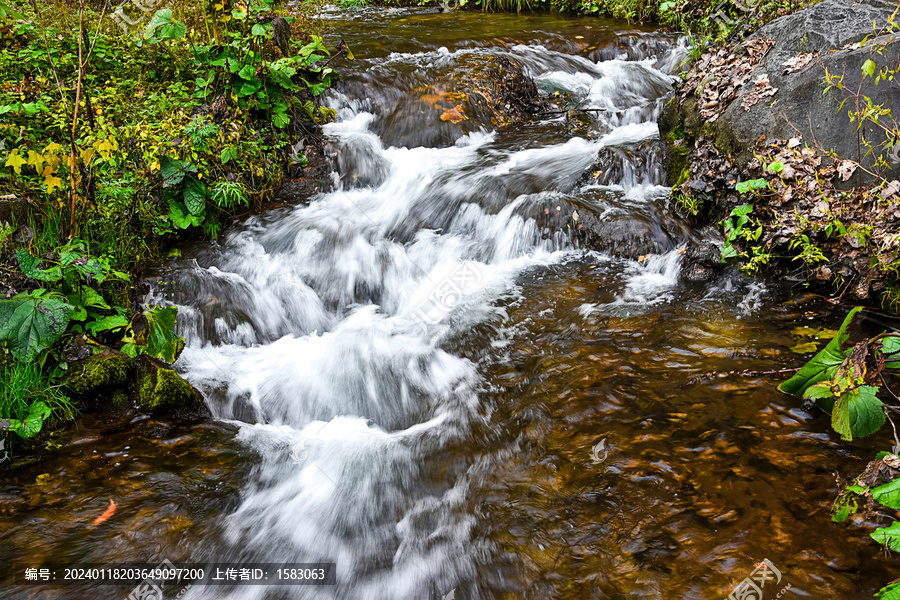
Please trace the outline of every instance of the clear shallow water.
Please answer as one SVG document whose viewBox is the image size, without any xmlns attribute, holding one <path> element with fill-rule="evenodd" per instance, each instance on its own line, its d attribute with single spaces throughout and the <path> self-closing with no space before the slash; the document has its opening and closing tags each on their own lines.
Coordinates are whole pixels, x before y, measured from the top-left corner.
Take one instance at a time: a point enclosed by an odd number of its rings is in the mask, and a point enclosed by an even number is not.
<svg viewBox="0 0 900 600">
<path fill-rule="evenodd" d="M 790 352 L 798 325 L 835 326 L 843 314 L 815 298 L 789 302 L 789 290 L 728 274 L 708 285 L 679 283 L 683 244 L 692 233 L 672 214 L 664 184 L 655 122 L 671 88 L 674 38 L 597 19 L 369 9 L 331 18 L 358 58 L 339 66 L 344 80 L 328 97 L 339 118 L 325 130 L 339 165 L 333 192 L 252 218 L 214 244 L 188 250 L 166 267 L 156 298 L 180 305 L 179 325 L 189 344 L 176 366 L 206 396 L 217 422 L 196 428 L 147 420 L 132 434 L 86 436 L 74 450 L 16 473 L 0 489 L 6 507 L 1 557 L 16 560 L 275 562 L 334 561 L 339 584 L 326 588 L 191 588 L 183 598 L 397 600 L 443 598 L 723 598 L 766 557 L 784 578 L 767 598 L 787 584 L 802 597 L 865 598 L 893 577 L 897 559 L 883 560 L 863 527 L 830 524 L 828 511 L 836 490 L 832 472 L 852 473 L 874 454 L 879 440 L 842 444 L 822 416 L 806 412 L 763 379 L 687 381 L 709 371 L 798 366 L 803 357 Z M 474 114 L 459 123 L 440 119 L 457 87 L 499 55 L 515 59 L 546 94 L 564 90 L 605 111 L 578 127 L 554 115 L 534 123 L 498 127 Z M 539 225 L 537 218 L 573 205 L 619 227 L 651 228 L 656 238 L 643 261 L 579 248 L 563 229 Z M 7 583 L 10 597 L 117 598 L 127 595 L 113 588 L 43 590 L 37 595 Z M 600 150 L 613 153 L 618 179 L 602 185 L 579 183 Z M 118 514 L 98 528 L 89 524 L 116 497 Z"/>
</svg>

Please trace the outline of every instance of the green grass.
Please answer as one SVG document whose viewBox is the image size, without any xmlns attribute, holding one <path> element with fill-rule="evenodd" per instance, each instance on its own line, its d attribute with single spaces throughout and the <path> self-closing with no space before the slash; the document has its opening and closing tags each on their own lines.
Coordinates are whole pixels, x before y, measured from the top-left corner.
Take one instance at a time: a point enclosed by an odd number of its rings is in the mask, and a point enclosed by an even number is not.
<svg viewBox="0 0 900 600">
<path fill-rule="evenodd" d="M 23 363 L 7 357 L 0 366 L 0 419 L 13 419 L 22 420 L 28 413 L 29 407 L 36 402 L 44 402 L 51 410 L 50 419 L 56 422 L 74 419 L 77 411 L 66 394 L 61 390 L 59 385 L 48 385 L 48 378 L 44 374 L 38 362 Z"/>
</svg>

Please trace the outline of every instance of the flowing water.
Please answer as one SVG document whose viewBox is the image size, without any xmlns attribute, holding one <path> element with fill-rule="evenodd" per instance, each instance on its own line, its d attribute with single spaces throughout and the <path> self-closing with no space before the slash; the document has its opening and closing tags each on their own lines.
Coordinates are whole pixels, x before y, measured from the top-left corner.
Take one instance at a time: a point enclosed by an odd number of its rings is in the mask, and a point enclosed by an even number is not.
<svg viewBox="0 0 900 600">
<path fill-rule="evenodd" d="M 274 209 L 231 229 L 218 244 L 189 249 L 165 267 L 154 296 L 178 305 L 180 329 L 188 344 L 176 367 L 205 394 L 216 421 L 198 426 L 148 419 L 102 436 L 89 426 L 63 453 L 12 474 L 0 487 L 3 515 L 0 556 L 11 561 L 336 562 L 337 584 L 331 587 L 193 587 L 183 598 L 357 600 L 723 598 L 765 558 L 781 572 L 764 590 L 769 599 L 785 587 L 804 597 L 865 598 L 890 579 L 899 562 L 881 558 L 864 525 L 830 524 L 835 472 L 852 475 L 886 440 L 841 443 L 821 414 L 807 411 L 762 378 L 691 379 L 710 371 L 794 367 L 804 359 L 789 349 L 815 328 L 835 326 L 843 313 L 814 298 L 790 300 L 789 290 L 726 271 L 709 284 L 680 283 L 682 248 L 694 233 L 673 214 L 661 166 L 656 120 L 670 92 L 681 50 L 675 37 L 596 18 L 462 13 L 438 15 L 414 8 L 326 13 L 357 57 L 339 65 L 343 80 L 327 95 L 338 119 L 324 130 L 339 168 L 331 189 L 303 204 Z M 475 115 L 457 120 L 455 86 L 502 55 L 522 66 L 544 95 L 569 94 L 594 111 L 577 121 L 555 114 L 501 127 Z M 5 581 L 6 598 L 123 598 L 129 591 L 101 586 L 34 590 Z M 584 249 L 570 231 L 589 215 L 609 226 L 608 234 L 630 248 Z M 113 496 L 119 511 L 106 524 L 91 526 Z M 581 175 L 592 168 L 616 174 L 595 180 Z M 591 168 L 599 153 L 610 162 Z"/>
</svg>

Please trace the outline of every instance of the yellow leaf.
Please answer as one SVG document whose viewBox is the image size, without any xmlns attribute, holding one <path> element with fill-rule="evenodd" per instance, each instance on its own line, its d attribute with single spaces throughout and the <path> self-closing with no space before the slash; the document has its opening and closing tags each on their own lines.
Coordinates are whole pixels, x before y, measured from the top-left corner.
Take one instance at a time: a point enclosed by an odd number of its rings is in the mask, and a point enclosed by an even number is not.
<svg viewBox="0 0 900 600">
<path fill-rule="evenodd" d="M 27 164 L 34 167 L 35 171 L 40 172 L 43 170 L 44 156 L 34 151 L 28 151 L 28 155 Z"/>
<path fill-rule="evenodd" d="M 82 160 L 86 164 L 90 164 L 91 161 L 96 152 L 94 148 L 86 148 L 81 151 Z"/>
<path fill-rule="evenodd" d="M 50 165 L 48 164 L 43 170 L 40 175 L 45 178 L 45 181 L 48 177 L 52 176 L 55 169 Z"/>
<path fill-rule="evenodd" d="M 98 145 L 97 144 L 97 149 L 103 158 L 108 159 L 110 158 L 112 152 L 115 148 L 108 138 Z"/>
<path fill-rule="evenodd" d="M 56 188 L 62 188 L 62 180 L 58 177 L 52 175 L 45 178 L 44 183 L 47 187 L 47 191 L 48 195 L 52 194 L 53 190 Z"/>
<path fill-rule="evenodd" d="M 54 142 L 52 142 L 43 150 L 44 154 L 51 153 L 55 153 L 61 149 L 60 145 Z"/>
<path fill-rule="evenodd" d="M 15 151 L 11 151 L 5 162 L 4 166 L 8 166 L 13 168 L 17 174 L 21 174 L 21 166 L 28 163 L 20 154 L 18 150 L 13 150 Z"/>
<path fill-rule="evenodd" d="M 812 353 L 816 352 L 818 348 L 817 344 L 814 342 L 808 342 L 806 343 L 799 343 L 794 346 L 790 348 L 791 351 L 799 354 Z"/>
</svg>

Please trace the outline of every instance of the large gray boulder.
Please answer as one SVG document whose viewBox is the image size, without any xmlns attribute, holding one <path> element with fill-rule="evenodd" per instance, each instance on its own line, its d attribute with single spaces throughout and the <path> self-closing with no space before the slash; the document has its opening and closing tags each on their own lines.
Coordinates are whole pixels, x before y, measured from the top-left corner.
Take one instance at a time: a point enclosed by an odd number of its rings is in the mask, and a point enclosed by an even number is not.
<svg viewBox="0 0 900 600">
<path fill-rule="evenodd" d="M 856 125 L 850 121 L 847 112 L 855 108 L 851 92 L 869 96 L 875 104 L 883 104 L 900 122 L 900 81 L 883 82 L 876 86 L 872 78 L 863 76 L 861 66 L 872 56 L 879 66 L 890 65 L 896 67 L 900 56 L 900 35 L 876 37 L 873 23 L 882 29 L 898 5 L 882 0 L 826 0 L 809 8 L 773 21 L 756 32 L 751 38 L 775 40 L 775 44 L 755 67 L 749 80 L 736 89 L 736 96 L 713 125 L 716 144 L 720 149 L 736 153 L 741 164 L 751 158 L 750 149 L 759 138 L 792 138 L 801 133 L 804 141 L 819 150 L 836 152 L 838 156 L 855 160 L 858 156 Z M 754 81 L 766 74 L 770 84 L 777 92 L 754 103 L 746 98 L 755 90 Z M 865 123 L 860 134 L 872 144 L 879 145 L 886 139 L 884 131 L 870 123 Z M 826 69 L 832 75 L 843 75 L 844 91 L 833 89 L 824 94 Z M 807 65 L 793 72 L 785 63 L 801 54 L 818 52 Z M 892 177 L 900 176 L 899 161 L 888 158 L 892 163 Z M 680 114 L 678 120 L 684 123 L 697 120 L 697 115 Z M 697 102 L 684 102 L 681 110 L 697 111 Z M 873 48 L 884 45 L 884 53 L 873 55 Z M 874 157 L 870 156 L 862 161 L 867 167 L 872 165 Z M 857 44 L 868 36 L 872 36 L 861 49 Z M 847 184 L 856 184 L 858 180 L 855 175 Z"/>
</svg>

